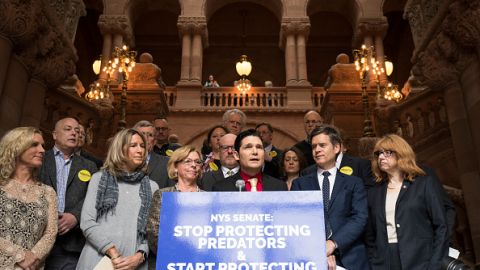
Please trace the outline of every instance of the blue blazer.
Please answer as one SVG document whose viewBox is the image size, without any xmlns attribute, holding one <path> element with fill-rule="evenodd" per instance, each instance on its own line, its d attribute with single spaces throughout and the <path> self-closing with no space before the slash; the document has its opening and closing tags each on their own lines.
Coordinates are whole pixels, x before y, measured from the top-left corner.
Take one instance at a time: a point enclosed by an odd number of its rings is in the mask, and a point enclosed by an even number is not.
<svg viewBox="0 0 480 270">
<path fill-rule="evenodd" d="M 330 239 L 336 242 L 338 247 L 335 253 L 337 264 L 351 270 L 361 270 L 370 269 L 369 267 L 366 248 L 363 242 L 363 235 L 368 218 L 367 197 L 363 181 L 359 177 L 346 175 L 340 172 L 337 172 L 329 206 L 329 213 L 326 218 L 330 224 L 332 231 L 332 235 Z M 297 179 L 293 181 L 292 190 L 320 190 L 317 174 L 316 170 L 315 172 Z"/>
</svg>

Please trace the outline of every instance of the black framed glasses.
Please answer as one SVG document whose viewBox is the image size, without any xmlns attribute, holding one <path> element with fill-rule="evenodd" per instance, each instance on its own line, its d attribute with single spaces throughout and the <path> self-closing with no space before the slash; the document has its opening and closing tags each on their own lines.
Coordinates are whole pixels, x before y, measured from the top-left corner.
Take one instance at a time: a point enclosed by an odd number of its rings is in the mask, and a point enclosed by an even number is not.
<svg viewBox="0 0 480 270">
<path fill-rule="evenodd" d="M 380 151 L 375 151 L 374 154 L 377 159 L 380 155 L 384 154 L 382 155 L 387 158 L 392 156 L 395 152 L 396 151 L 390 150 L 378 150 Z"/>
</svg>

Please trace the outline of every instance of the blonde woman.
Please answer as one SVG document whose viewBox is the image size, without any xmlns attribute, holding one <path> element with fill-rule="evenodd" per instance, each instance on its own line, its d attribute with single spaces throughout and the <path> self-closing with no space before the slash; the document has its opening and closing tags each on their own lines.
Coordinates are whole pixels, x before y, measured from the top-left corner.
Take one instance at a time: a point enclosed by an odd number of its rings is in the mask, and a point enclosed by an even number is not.
<svg viewBox="0 0 480 270">
<path fill-rule="evenodd" d="M 57 198 L 54 190 L 49 186 L 42 184 L 37 177 L 37 173 L 42 164 L 45 151 L 43 147 L 44 142 L 41 132 L 33 127 L 20 127 L 7 132 L 0 142 L 0 269 L 43 269 L 44 260 L 55 242 L 57 231 Z"/>
<path fill-rule="evenodd" d="M 411 270 L 440 269 L 442 260 L 448 253 L 447 221 L 443 201 L 443 190 L 436 177 L 425 173 L 416 163 L 415 154 L 409 144 L 400 136 L 391 134 L 385 136 L 378 141 L 374 148 L 374 155 L 376 159 L 372 161 L 372 166 L 376 179 L 377 184 L 368 191 L 369 220 L 366 231 L 366 237 L 369 259 L 372 269 L 385 269 L 394 270 L 407 269 Z"/>
<path fill-rule="evenodd" d="M 160 215 L 162 196 L 162 192 L 199 192 L 201 191 L 197 184 L 197 180 L 201 178 L 202 172 L 202 167 L 203 163 L 201 159 L 201 154 L 192 146 L 186 145 L 174 151 L 168 163 L 167 167 L 169 178 L 176 180 L 177 182 L 175 186 L 164 188 L 156 191 L 153 197 L 152 206 L 150 210 L 147 227 L 148 241 L 151 253 L 149 260 L 149 269 L 155 269 L 158 237 L 158 232 L 160 220 Z"/>
<path fill-rule="evenodd" d="M 144 137 L 138 131 L 131 129 L 124 129 L 116 134 L 111 143 L 103 168 L 98 173 L 94 174 L 90 182 L 82 210 L 80 226 L 86 238 L 86 244 L 81 253 L 77 269 L 93 269 L 105 255 L 111 258 L 114 269 L 147 269 L 146 258 L 148 254 L 148 248 L 146 236 L 146 223 L 153 193 L 158 189 L 158 185 L 147 177 L 145 172 L 146 144 Z"/>
</svg>

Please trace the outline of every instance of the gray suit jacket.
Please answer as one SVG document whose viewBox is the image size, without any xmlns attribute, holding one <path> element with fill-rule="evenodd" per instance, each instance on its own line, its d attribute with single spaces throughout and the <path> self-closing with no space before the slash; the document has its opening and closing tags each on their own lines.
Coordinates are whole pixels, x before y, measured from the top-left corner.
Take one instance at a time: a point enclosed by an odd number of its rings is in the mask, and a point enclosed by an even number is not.
<svg viewBox="0 0 480 270">
<path fill-rule="evenodd" d="M 150 179 L 156 182 L 160 189 L 171 186 L 175 185 L 175 181 L 169 178 L 167 170 L 167 164 L 169 159 L 168 157 L 157 154 L 152 151 L 151 153 L 149 162 L 147 168 L 147 173 Z"/>
<path fill-rule="evenodd" d="M 97 166 L 91 161 L 77 155 L 73 155 L 70 170 L 68 177 L 65 198 L 65 212 L 73 214 L 79 223 L 83 204 L 87 190 L 89 182 L 81 181 L 78 176 L 80 170 L 88 170 L 92 176 L 97 170 Z M 77 226 L 64 235 L 58 236 L 55 245 L 61 245 L 66 250 L 72 252 L 81 252 L 84 244 L 85 240 L 78 224 Z M 45 153 L 43 165 L 41 166 L 39 177 L 42 182 L 52 187 L 57 191 L 56 166 L 53 149 L 50 149 Z"/>
</svg>

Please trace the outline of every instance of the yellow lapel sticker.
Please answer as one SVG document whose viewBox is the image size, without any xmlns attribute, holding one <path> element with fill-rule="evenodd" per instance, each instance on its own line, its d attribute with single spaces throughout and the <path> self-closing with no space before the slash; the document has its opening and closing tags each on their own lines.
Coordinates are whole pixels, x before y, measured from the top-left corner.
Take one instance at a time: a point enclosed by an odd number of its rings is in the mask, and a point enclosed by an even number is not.
<svg viewBox="0 0 480 270">
<path fill-rule="evenodd" d="M 269 156 L 273 158 L 277 156 L 278 155 L 276 151 L 270 151 L 269 154 Z"/>
<path fill-rule="evenodd" d="M 166 155 L 169 157 L 171 157 L 173 153 L 174 152 L 170 149 L 166 150 Z"/>
<path fill-rule="evenodd" d="M 348 175 L 352 175 L 353 171 L 353 169 L 352 168 L 348 166 L 343 166 L 345 167 L 340 168 L 340 172 L 342 172 L 344 174 Z"/>
<path fill-rule="evenodd" d="M 90 181 L 91 177 L 91 173 L 87 170 L 80 170 L 78 173 L 78 177 L 81 181 L 86 182 Z"/>
<path fill-rule="evenodd" d="M 209 162 L 209 166 L 212 171 L 218 171 L 218 166 L 213 162 Z"/>
</svg>

